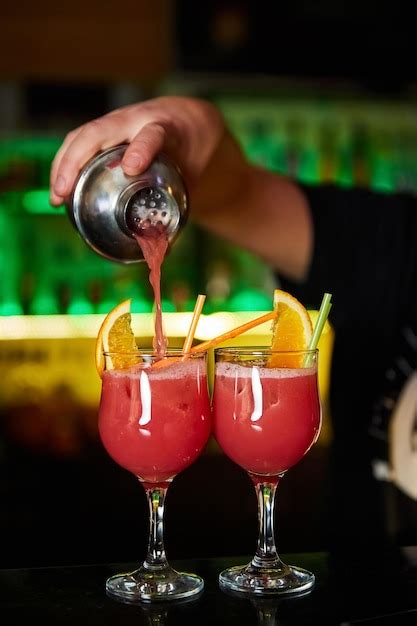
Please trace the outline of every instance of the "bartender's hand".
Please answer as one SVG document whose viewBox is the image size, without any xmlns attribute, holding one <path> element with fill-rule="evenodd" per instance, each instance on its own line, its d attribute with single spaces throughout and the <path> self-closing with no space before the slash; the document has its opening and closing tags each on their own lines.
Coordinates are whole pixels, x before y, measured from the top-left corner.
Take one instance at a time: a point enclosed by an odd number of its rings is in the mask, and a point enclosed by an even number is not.
<svg viewBox="0 0 417 626">
<path fill-rule="evenodd" d="M 51 204 L 60 205 L 71 192 L 78 174 L 86 162 L 98 152 L 115 145 L 123 143 L 129 143 L 122 162 L 122 167 L 127 175 L 136 175 L 147 169 L 158 152 L 165 152 L 181 169 L 189 186 L 198 181 L 221 142 L 225 133 L 225 127 L 220 112 L 209 103 L 198 99 L 175 97 L 162 97 L 121 108 L 91 121 L 72 131 L 67 135 L 53 162 L 51 172 Z"/>
<path fill-rule="evenodd" d="M 159 151 L 165 153 L 181 168 L 190 196 L 190 218 L 206 229 L 254 253 L 287 276 L 299 280 L 304 278 L 308 269 L 312 248 L 313 235 L 309 208 L 305 196 L 297 185 L 284 177 L 250 164 L 235 140 L 225 126 L 222 115 L 212 104 L 199 99 L 179 97 L 160 97 L 113 111 L 74 130 L 67 135 L 53 162 L 51 172 L 51 203 L 58 206 L 70 195 L 78 174 L 85 163 L 98 152 L 121 143 L 129 143 L 121 165 L 127 175 L 135 175 L 145 171 Z"/>
</svg>

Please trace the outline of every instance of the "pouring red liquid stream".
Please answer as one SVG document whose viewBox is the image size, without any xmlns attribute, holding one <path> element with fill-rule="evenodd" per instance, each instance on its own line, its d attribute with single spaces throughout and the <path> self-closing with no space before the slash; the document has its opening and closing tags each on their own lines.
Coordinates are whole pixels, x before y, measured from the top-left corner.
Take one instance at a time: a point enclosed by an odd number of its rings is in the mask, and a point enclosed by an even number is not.
<svg viewBox="0 0 417 626">
<path fill-rule="evenodd" d="M 161 267 L 165 257 L 168 247 L 168 239 L 165 231 L 152 226 L 140 231 L 140 233 L 134 233 L 135 238 L 142 251 L 143 256 L 149 268 L 149 280 L 154 292 L 155 312 L 155 332 L 153 340 L 153 348 L 155 352 L 159 357 L 163 358 L 167 349 L 168 341 L 163 331 L 160 280 L 161 278 Z"/>
</svg>

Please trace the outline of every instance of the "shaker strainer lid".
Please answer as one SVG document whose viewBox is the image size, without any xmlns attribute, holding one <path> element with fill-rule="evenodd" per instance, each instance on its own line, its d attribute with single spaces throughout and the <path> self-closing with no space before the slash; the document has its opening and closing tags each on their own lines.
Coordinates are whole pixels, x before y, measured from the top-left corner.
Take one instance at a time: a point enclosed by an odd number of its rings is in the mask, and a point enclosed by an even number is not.
<svg viewBox="0 0 417 626">
<path fill-rule="evenodd" d="M 174 197 L 163 187 L 158 186 L 156 187 L 145 187 L 134 193 L 127 203 L 125 210 L 125 218 L 128 229 L 137 234 L 144 236 L 148 233 L 152 233 L 156 231 L 160 233 L 164 233 L 168 236 L 176 232 L 180 218 L 180 213 L 178 205 Z"/>
</svg>

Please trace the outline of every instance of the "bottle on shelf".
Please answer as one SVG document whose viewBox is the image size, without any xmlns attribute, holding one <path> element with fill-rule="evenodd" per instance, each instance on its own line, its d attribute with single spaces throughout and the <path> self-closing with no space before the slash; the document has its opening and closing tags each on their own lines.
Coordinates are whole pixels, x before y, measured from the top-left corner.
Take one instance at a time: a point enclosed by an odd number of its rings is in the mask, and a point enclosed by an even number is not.
<svg viewBox="0 0 417 626">
<path fill-rule="evenodd" d="M 88 297 L 88 293 L 87 284 L 83 281 L 82 283 L 78 276 L 72 281 L 70 289 L 69 302 L 67 309 L 67 313 L 71 315 L 77 315 L 90 314 L 94 313 L 94 305 Z"/>
<path fill-rule="evenodd" d="M 5 212 L 0 205 L 0 315 L 19 315 L 23 313 L 23 308 L 20 295 L 20 287 L 22 270 L 22 266 L 19 247 L 18 232 L 13 218 Z"/>
<path fill-rule="evenodd" d="M 56 286 L 50 273 L 43 269 L 42 273 L 37 275 L 37 278 L 35 284 L 34 293 L 29 306 L 29 313 L 33 315 L 54 315 L 60 313 L 59 300 L 56 290 Z"/>
</svg>

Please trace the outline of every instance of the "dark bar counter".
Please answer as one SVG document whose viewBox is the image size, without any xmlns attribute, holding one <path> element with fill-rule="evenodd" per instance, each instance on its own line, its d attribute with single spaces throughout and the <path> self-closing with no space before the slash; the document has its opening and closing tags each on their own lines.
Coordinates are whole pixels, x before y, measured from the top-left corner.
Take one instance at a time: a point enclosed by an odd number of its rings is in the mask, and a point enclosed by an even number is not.
<svg viewBox="0 0 417 626">
<path fill-rule="evenodd" d="M 284 560 L 310 569 L 316 573 L 316 587 L 306 596 L 285 599 L 236 597 L 220 590 L 217 581 L 219 572 L 227 566 L 248 562 L 248 557 L 208 559 L 188 561 L 173 561 L 172 565 L 178 569 L 196 572 L 205 578 L 205 590 L 193 600 L 156 604 L 130 605 L 120 603 L 107 597 L 105 591 L 105 580 L 111 574 L 136 568 L 134 564 L 87 565 L 0 570 L 0 615 L 3 624 L 22 623 L 99 625 L 103 626 L 113 624 L 159 626 L 192 625 L 203 626 L 240 625 L 279 626 L 313 624 L 319 626 L 330 624 L 347 626 L 357 624 L 372 626 L 390 624 L 397 626 L 417 623 L 417 547 L 406 547 L 391 553 L 381 553 L 378 558 L 371 558 L 365 553 L 338 558 L 326 553 L 283 555 Z"/>
</svg>

